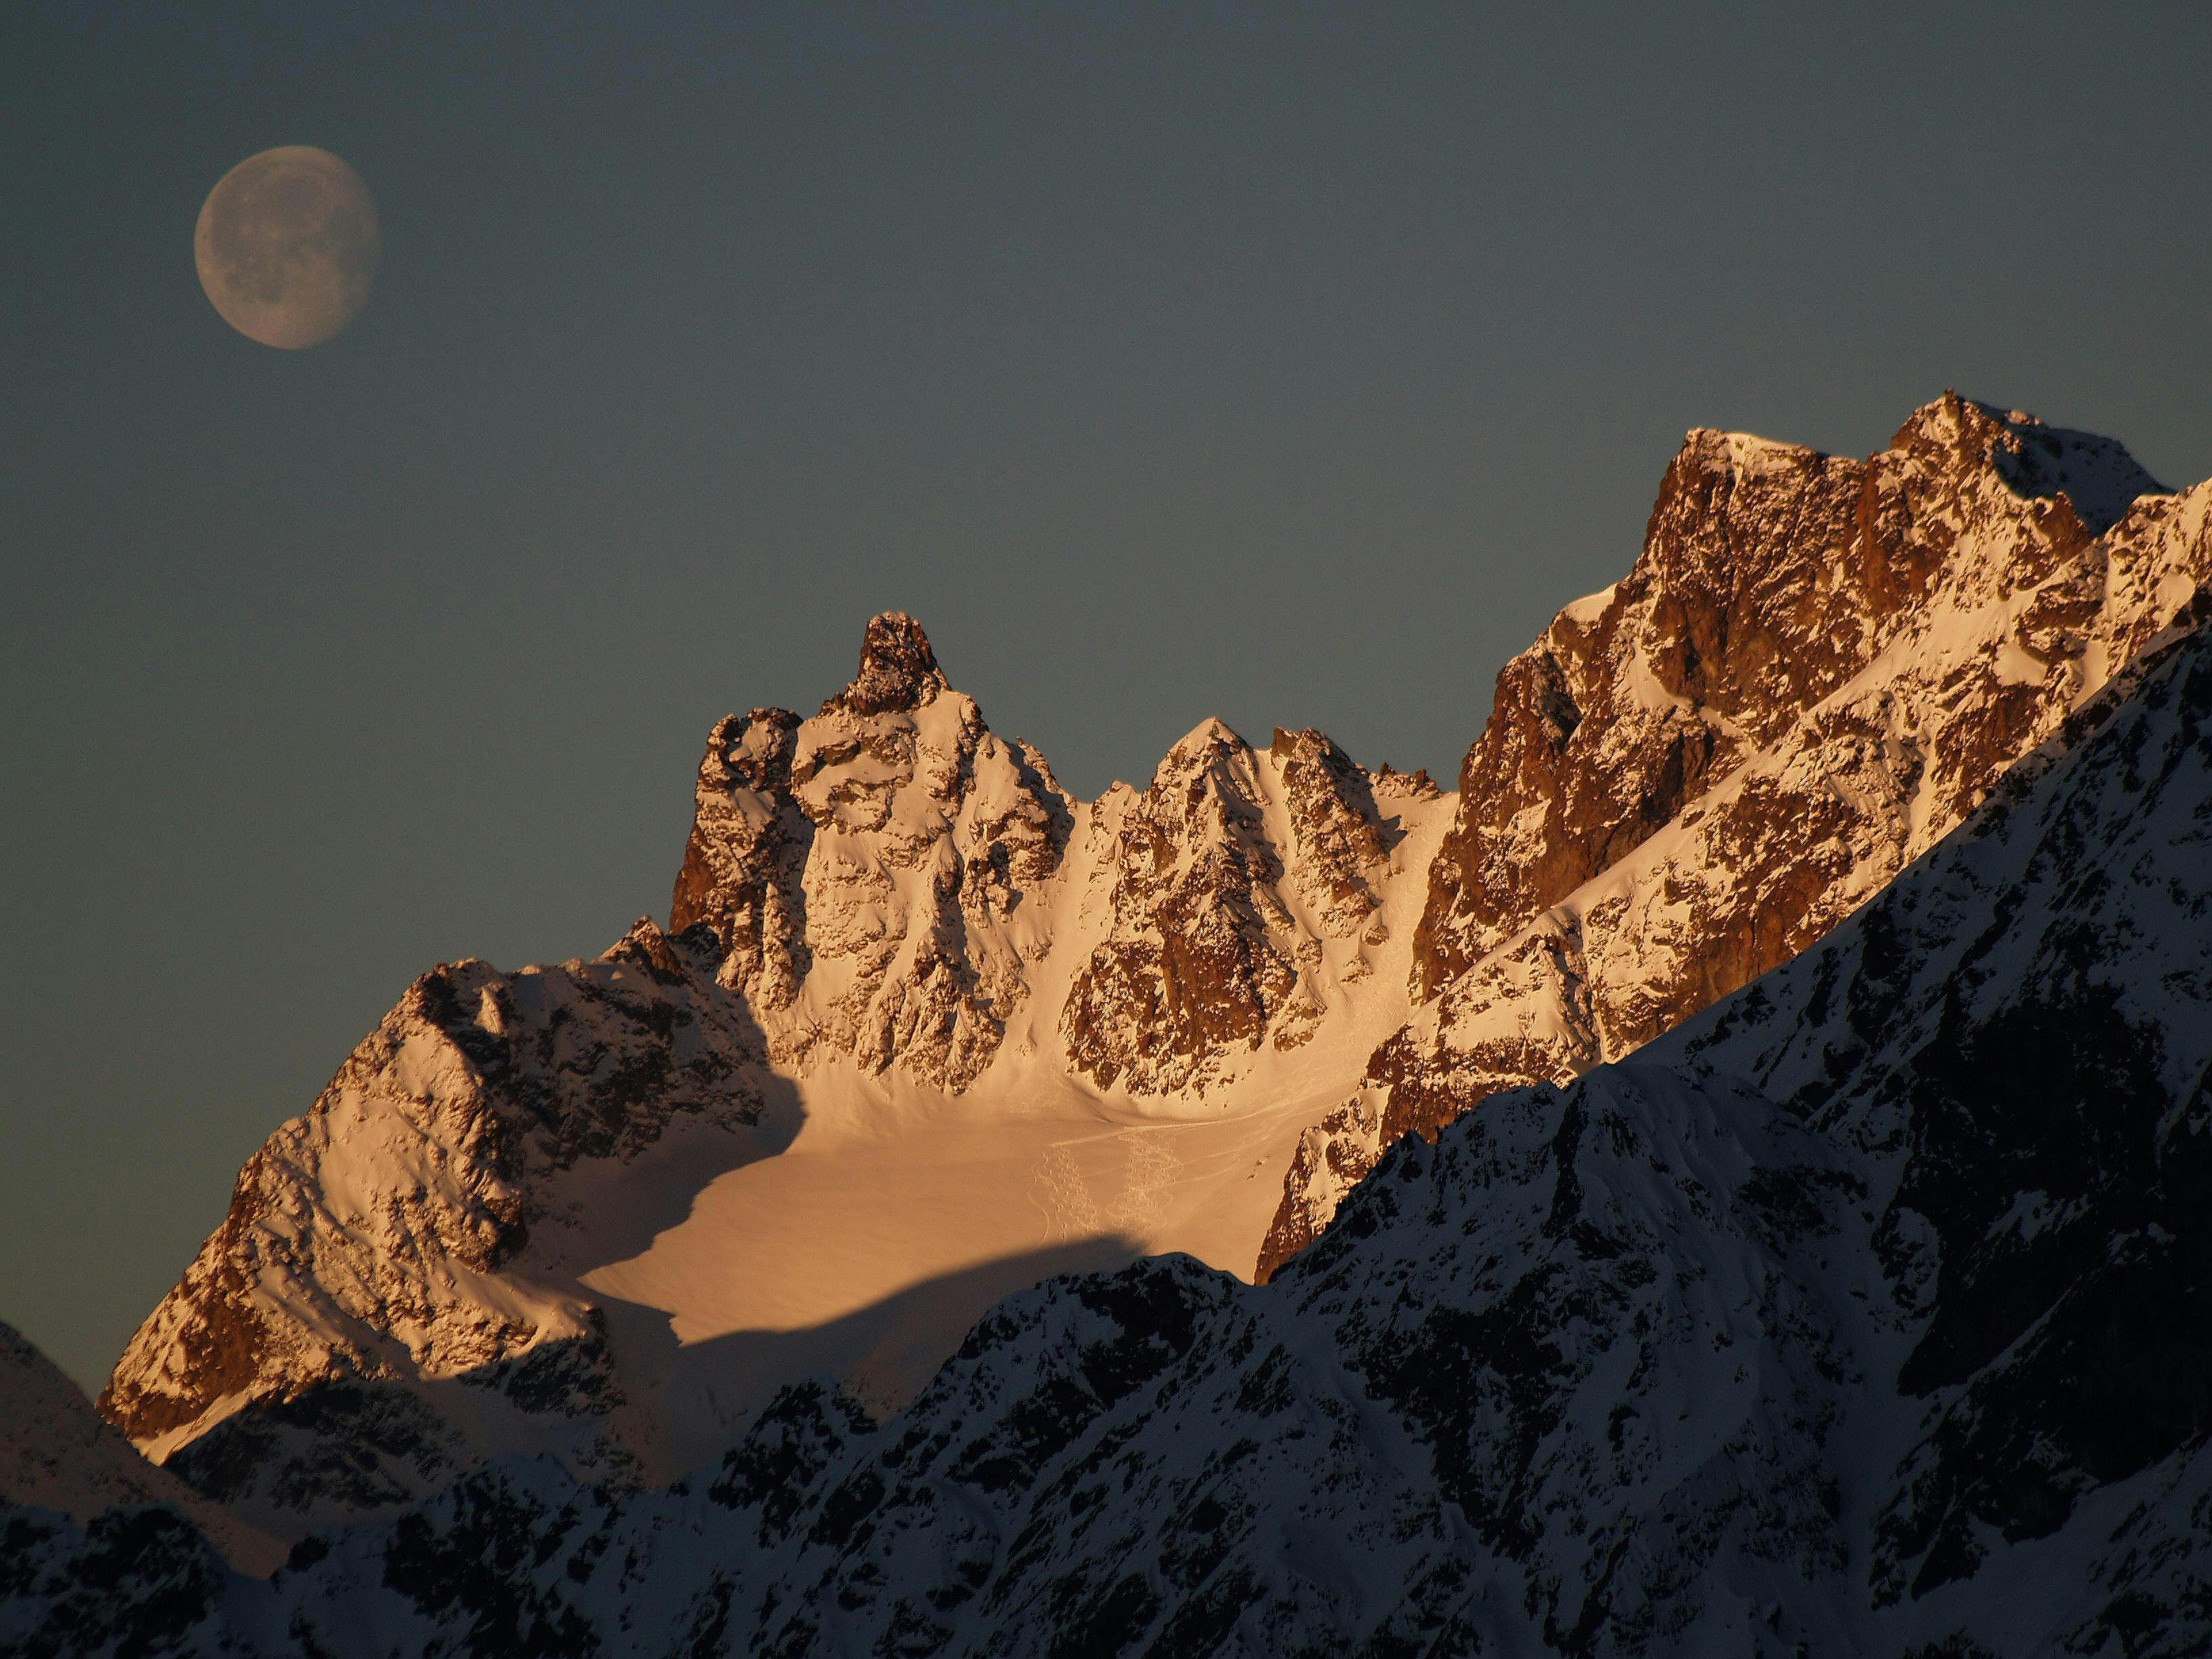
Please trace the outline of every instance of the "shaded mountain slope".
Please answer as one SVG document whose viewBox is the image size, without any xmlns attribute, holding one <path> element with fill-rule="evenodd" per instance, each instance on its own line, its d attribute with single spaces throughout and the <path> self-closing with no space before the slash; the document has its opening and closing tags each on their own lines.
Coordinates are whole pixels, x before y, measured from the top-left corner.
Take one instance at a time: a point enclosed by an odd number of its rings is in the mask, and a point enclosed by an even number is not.
<svg viewBox="0 0 2212 1659">
<path fill-rule="evenodd" d="M 623 1498 L 544 1462 L 490 1465 L 403 1518 L 317 1541 L 270 1588 L 229 1580 L 202 1599 L 184 1641 L 352 1653 L 672 1652 L 1855 1654 L 2197 1653 L 2210 1627 L 2212 1355 L 2203 1352 L 2212 1237 L 2212 646 L 2200 602 L 2189 625 L 2056 732 L 1975 817 L 1817 947 L 1636 1054 L 1565 1087 L 1515 1091 L 1388 1156 L 1323 1238 L 1261 1289 L 1174 1257 L 1040 1287 L 994 1309 L 909 1411 L 878 1426 L 817 1386 L 787 1392 L 717 1467 L 678 1489 Z M 27 1628 L 59 1606 L 85 1544 L 63 1528 L 26 1540 L 6 1617 Z"/>
<path fill-rule="evenodd" d="M 1641 559 L 1623 583 L 1564 611 L 1540 641 L 1501 672 L 1494 713 L 1463 767 L 1454 822 L 1434 862 L 1413 960 L 1417 1014 L 1370 1058 L 1358 1092 L 1303 1139 L 1259 1261 L 1263 1275 L 1324 1227 L 1338 1198 L 1401 1133 L 1432 1129 L 1500 1087 L 1568 1078 L 1627 1053 L 1819 939 L 1969 813 L 2009 768 L 2130 661 L 2212 574 L 2212 485 L 2166 495 L 2117 444 L 1948 396 L 1914 414 L 1886 451 L 1861 463 L 1735 434 L 1693 431 L 1663 482 Z"/>
<path fill-rule="evenodd" d="M 0 1504 L 51 1511 L 85 1523 L 110 1510 L 165 1504 L 178 1510 L 240 1571 L 265 1574 L 283 1558 L 282 1545 L 242 1523 L 146 1459 L 115 1427 L 102 1420 L 76 1384 L 10 1327 L 0 1323 Z"/>
<path fill-rule="evenodd" d="M 667 933 L 643 921 L 602 958 L 507 975 L 473 961 L 434 969 L 242 1174 L 230 1213 L 118 1363 L 101 1408 L 183 1480 L 289 1538 L 328 1519 L 394 1512 L 495 1453 L 551 1453 L 580 1477 L 623 1487 L 665 1480 L 732 1443 L 783 1382 L 820 1374 L 885 1410 L 905 1405 L 992 1301 L 1051 1269 L 1178 1250 L 1237 1273 L 1273 1269 L 1312 1238 L 1391 1140 L 1444 1123 L 1498 1088 L 1569 1078 L 1625 1054 L 1820 937 L 1936 840 L 2142 647 L 2212 572 L 2212 486 L 2163 495 L 2118 445 L 1947 396 L 1864 463 L 1732 434 L 1692 432 L 1664 481 L 1642 559 L 1616 587 L 1571 607 L 1508 670 L 1455 798 L 1386 767 L 1367 771 L 1319 732 L 1276 732 L 1264 750 L 1209 720 L 1174 746 L 1147 784 L 1076 801 L 1030 746 L 995 734 L 908 616 L 871 622 L 854 679 L 810 717 L 769 708 L 719 721 L 708 740 Z"/>
</svg>

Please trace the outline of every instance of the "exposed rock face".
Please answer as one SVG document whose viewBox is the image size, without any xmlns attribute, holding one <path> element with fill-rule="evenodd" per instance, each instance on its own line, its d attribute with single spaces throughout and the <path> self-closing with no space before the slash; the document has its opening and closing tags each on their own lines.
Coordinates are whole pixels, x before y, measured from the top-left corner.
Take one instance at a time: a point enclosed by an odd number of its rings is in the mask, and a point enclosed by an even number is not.
<svg viewBox="0 0 2212 1659">
<path fill-rule="evenodd" d="M 667 936 L 644 923 L 602 962 L 508 975 L 470 962 L 426 976 L 304 1119 L 279 1131 L 242 1176 L 232 1213 L 118 1366 L 102 1408 L 179 1474 L 282 1531 L 326 1515 L 384 1510 L 452 1478 L 491 1448 L 552 1452 L 586 1477 L 624 1483 L 653 1462 L 653 1404 L 573 1250 L 585 1181 L 617 1212 L 629 1167 L 682 1116 L 759 1145 L 705 1174 L 775 1150 L 749 1127 L 795 1090 L 918 1113 L 1089 1112 L 1068 1133 L 1145 1149 L 1093 1193 L 1072 1158 L 1016 1171 L 989 1195 L 1054 1244 L 1143 1220 L 1147 1249 L 1184 1243 L 1224 1190 L 1245 1194 L 1229 1260 L 1247 1261 L 1285 1146 L 1328 1102 L 1346 1103 L 1300 1140 L 1259 1263 L 1263 1275 L 1311 1240 L 1389 1145 L 1409 1130 L 1429 1134 L 1499 1088 L 1571 1079 L 1642 1044 L 1819 939 L 1928 848 L 2131 657 L 2212 573 L 2212 487 L 2162 496 L 2116 446 L 1947 397 L 1909 420 L 1892 449 L 1862 464 L 1739 436 L 1694 433 L 1667 477 L 1644 556 L 1623 583 L 1570 608 L 1500 678 L 1497 707 L 1450 798 L 1419 775 L 1364 772 L 1319 732 L 1277 732 L 1263 751 L 1211 720 L 1175 746 L 1146 787 L 1075 802 L 1030 747 L 995 736 L 906 616 L 870 623 L 855 678 L 810 718 L 774 708 L 724 719 L 710 736 Z M 1206 1119 L 1250 1142 L 1182 1165 L 1126 1126 L 1187 1126 Z M 652 1228 L 592 1267 L 643 1252 Z"/>
<path fill-rule="evenodd" d="M 1859 463 L 1732 434 L 1693 431 L 1663 482 L 1642 558 L 1625 581 L 1562 612 L 1540 641 L 1500 673 L 1495 711 L 1463 768 L 1455 821 L 1436 861 L 1415 951 L 1414 990 L 1427 1004 L 1370 1061 L 1361 1093 L 1304 1138 L 1260 1260 L 1262 1274 L 1304 1247 L 1397 1133 L 1432 1131 L 1502 1086 L 1564 1079 L 1629 1051 L 1808 947 L 1963 818 L 2008 769 L 2138 651 L 2212 574 L 2211 489 L 2163 495 L 2118 445 L 1947 396 L 1908 420 L 1887 451 Z"/>
<path fill-rule="evenodd" d="M 1032 902 L 1057 873 L 1070 832 L 1072 805 L 1034 750 L 990 734 L 973 700 L 948 689 L 927 637 L 912 618 L 894 612 L 870 622 L 856 678 L 805 721 L 784 710 L 760 710 L 717 724 L 699 775 L 696 819 L 671 906 L 673 931 L 705 925 L 728 951 L 721 976 L 759 1012 L 777 1061 L 801 1070 L 830 1054 L 848 1054 L 872 1074 L 892 1069 L 957 1093 L 991 1062 L 1009 1019 L 1029 994 L 1025 964 L 1049 943 Z"/>
<path fill-rule="evenodd" d="M 1278 728 L 1269 748 L 1282 770 L 1285 808 L 1298 855 L 1294 870 L 1298 892 L 1325 935 L 1342 939 L 1361 932 L 1378 907 L 1391 853 L 1402 837 L 1402 830 L 1377 805 L 1377 800 L 1433 799 L 1437 793 L 1423 772 L 1406 778 L 1387 767 L 1373 780 L 1323 733 L 1311 730 L 1288 732 Z"/>
<path fill-rule="evenodd" d="M 98 1405 L 102 1413 L 199 1488 L 281 1529 L 330 1510 L 371 1509 L 411 1498 L 471 1461 L 471 1436 L 415 1385 L 467 1385 L 487 1413 L 549 1417 L 574 1429 L 578 1462 L 618 1476 L 629 1456 L 599 1420 L 617 1398 L 596 1304 L 578 1284 L 518 1277 L 514 1267 L 536 1230 L 558 1231 L 569 1218 L 548 1206 L 556 1176 L 585 1161 L 632 1159 L 682 1114 L 734 1127 L 759 1119 L 760 1038 L 740 1000 L 713 981 L 716 961 L 642 921 L 600 959 L 506 975 L 473 960 L 433 969 L 349 1059 L 307 1114 L 281 1128 L 241 1171 L 228 1218 L 127 1348 Z"/>
<path fill-rule="evenodd" d="M 1114 841 L 1110 931 L 1073 983 L 1061 1024 L 1072 1064 L 1108 1086 L 1124 1076 L 1139 1092 L 1156 1092 L 1200 1081 L 1206 1062 L 1227 1049 L 1255 1048 L 1297 985 L 1297 927 L 1278 889 L 1284 868 L 1265 830 L 1255 756 L 1248 744 L 1218 722 L 1208 722 L 1170 750 L 1147 792 L 1104 804 Z"/>
<path fill-rule="evenodd" d="M 646 1246 L 651 1231 L 614 1250 L 565 1176 L 630 1162 L 680 1114 L 738 1131 L 761 1120 L 765 1092 L 837 1066 L 957 1097 L 988 1072 L 1016 1022 L 1031 1067 L 1140 1098 L 1202 1091 L 1352 1012 L 1361 987 L 1401 997 L 1402 970 L 1377 974 L 1377 908 L 1393 882 L 1411 900 L 1421 863 L 1395 858 L 1412 818 L 1439 820 L 1445 805 L 1425 777 L 1365 774 L 1320 732 L 1281 733 L 1264 755 L 1214 721 L 1177 746 L 1143 794 L 1122 787 L 1090 805 L 1071 800 L 1034 750 L 991 733 L 972 699 L 950 689 L 920 626 L 894 614 L 870 623 L 855 678 L 807 719 L 773 708 L 721 720 L 710 734 L 667 935 L 644 922 L 602 961 L 507 975 L 473 961 L 427 975 L 348 1062 L 308 1115 L 279 1131 L 242 1172 L 229 1216 L 118 1364 L 100 1408 L 193 1486 L 293 1535 L 319 1518 L 389 1510 L 498 1449 L 550 1450 L 587 1475 L 621 1482 L 656 1467 L 657 1410 L 626 1368 L 665 1375 L 662 1361 L 626 1358 L 601 1297 L 576 1276 Z M 748 1158 L 724 1147 L 698 1182 Z M 1038 980 L 1055 987 L 1054 1006 L 1028 1008 Z"/>
<path fill-rule="evenodd" d="M 1074 980 L 1060 1019 L 1070 1064 L 1105 1087 L 1119 1082 L 1138 1095 L 1208 1086 L 1237 1052 L 1255 1049 L 1267 1035 L 1279 1048 L 1310 1041 L 1328 1006 L 1318 976 L 1327 956 L 1322 939 L 1350 939 L 1374 912 L 1402 825 L 1385 807 L 1436 798 L 1426 780 L 1371 779 L 1319 732 L 1278 732 L 1265 758 L 1218 721 L 1208 721 L 1172 749 L 1144 794 L 1118 790 L 1096 808 L 1111 878 L 1109 927 Z M 1354 982 L 1365 974 L 1364 960 L 1354 955 L 1341 971 Z"/>
<path fill-rule="evenodd" d="M 764 1018 L 790 1007 L 812 963 L 806 942 L 804 874 L 813 829 L 791 793 L 791 768 L 799 718 L 788 710 L 764 708 L 723 718 L 711 732 L 695 792 L 695 820 L 671 904 L 671 930 L 680 934 L 701 924 L 711 929 L 727 954 L 719 975 Z"/>
<path fill-rule="evenodd" d="M 1612 1656 L 2113 1653 L 2172 1659 L 2202 1652 L 2212 1589 L 2212 604 L 2006 781 L 1970 823 L 1810 951 L 1635 1054 L 1567 1086 L 1506 1092 L 1426 1144 L 1401 1141 L 1320 1242 L 1262 1290 L 1169 1256 L 1108 1276 L 1055 1280 L 1000 1304 L 908 1413 L 878 1425 L 817 1386 L 788 1390 L 713 1471 L 679 1488 L 626 1495 L 585 1486 L 546 1463 L 488 1467 L 400 1518 L 320 1542 L 268 1588 L 220 1583 L 191 1558 L 155 1549 L 167 1650 L 387 1652 L 398 1640 L 451 1654 L 897 1653 L 1516 1653 Z M 9 1516 L 0 1635 L 87 1618 L 82 1584 L 113 1542 Z M 158 1605 L 134 1577 L 115 1600 L 139 1624 Z"/>
</svg>

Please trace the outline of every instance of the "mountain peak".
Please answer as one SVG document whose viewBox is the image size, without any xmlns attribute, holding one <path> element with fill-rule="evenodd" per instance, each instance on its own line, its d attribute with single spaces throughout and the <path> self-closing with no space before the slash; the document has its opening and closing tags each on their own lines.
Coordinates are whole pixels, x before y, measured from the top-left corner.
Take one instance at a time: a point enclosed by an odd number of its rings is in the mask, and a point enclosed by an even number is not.
<svg viewBox="0 0 2212 1659">
<path fill-rule="evenodd" d="M 2137 496 L 2171 493 L 2137 463 L 2122 443 L 2100 434 L 2048 425 L 2032 413 L 1983 403 L 1947 389 L 1942 397 L 1912 413 L 1893 437 L 1890 449 L 1909 453 L 1952 451 L 1968 466 L 1989 466 L 2018 497 L 2033 498 L 2064 495 L 2089 533 L 2100 536 L 2123 518 Z"/>
<path fill-rule="evenodd" d="M 1814 464 L 1823 459 L 1818 452 L 1801 445 L 1767 439 L 1749 433 L 1700 427 L 1687 431 L 1676 465 L 1723 475 L 1752 476 Z"/>
<path fill-rule="evenodd" d="M 2065 496 L 2091 535 L 2100 535 L 2124 517 L 2138 495 L 2170 494 L 2117 441 L 2094 434 L 2050 426 L 2033 414 L 1982 402 L 1947 389 L 1940 397 L 1914 410 L 1894 433 L 1883 455 L 1923 465 L 1936 475 L 1962 479 L 1991 471 L 2016 495 L 2024 499 Z M 1797 488 L 1837 461 L 1820 451 L 1736 431 L 1698 427 L 1688 432 L 1668 476 L 1693 481 L 1700 476 Z"/>
<path fill-rule="evenodd" d="M 1218 750 L 1233 753 L 1247 750 L 1249 746 L 1243 738 L 1218 717 L 1208 716 L 1188 732 L 1171 747 L 1161 767 L 1193 765 Z"/>
<path fill-rule="evenodd" d="M 925 631 L 916 620 L 904 612 L 892 611 L 878 614 L 868 623 L 855 679 L 845 690 L 824 702 L 823 713 L 838 709 L 861 715 L 910 710 L 926 703 L 948 687 Z"/>
</svg>

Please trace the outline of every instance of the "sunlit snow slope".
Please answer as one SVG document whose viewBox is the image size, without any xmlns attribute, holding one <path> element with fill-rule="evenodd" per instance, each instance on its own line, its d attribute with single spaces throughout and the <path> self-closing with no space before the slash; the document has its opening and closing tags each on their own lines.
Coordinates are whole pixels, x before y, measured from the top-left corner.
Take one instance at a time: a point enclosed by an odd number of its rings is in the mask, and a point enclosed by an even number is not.
<svg viewBox="0 0 2212 1659">
<path fill-rule="evenodd" d="M 2211 486 L 2164 495 L 2117 444 L 1946 396 L 1865 463 L 1729 434 L 1692 433 L 1664 482 L 1642 556 L 1621 584 L 1571 608 L 1508 669 L 1455 798 L 1388 768 L 1368 773 L 1318 732 L 1276 732 L 1264 750 L 1206 720 L 1172 749 L 1147 785 L 1076 801 L 1031 747 L 995 734 L 904 615 L 870 623 L 855 678 L 811 716 L 769 708 L 726 718 L 710 734 L 667 929 L 643 921 L 602 958 L 507 973 L 471 961 L 434 969 L 242 1172 L 229 1216 L 122 1357 L 101 1408 L 177 1475 L 276 1533 L 394 1509 L 496 1451 L 542 1451 L 617 1487 L 668 1479 L 726 1446 L 783 1382 L 819 1373 L 876 1410 L 908 1400 L 995 1298 L 1055 1272 L 1176 1249 L 1240 1275 L 1274 1267 L 1312 1239 L 1387 1145 L 1519 1081 L 1565 1079 L 1625 1054 L 1820 938 L 1954 823 L 2130 659 L 2212 573 Z"/>
<path fill-rule="evenodd" d="M 972 701 L 949 688 L 918 625 L 896 615 L 871 623 L 858 676 L 811 720 L 770 709 L 722 721 L 711 738 L 670 933 L 642 921 L 603 958 L 507 975 L 471 961 L 426 975 L 306 1116 L 280 1131 L 242 1175 L 229 1219 L 132 1344 L 102 1400 L 112 1417 L 183 1477 L 277 1531 L 388 1507 L 437 1486 L 488 1450 L 542 1450 L 617 1485 L 670 1478 L 726 1446 L 779 1385 L 823 1373 L 878 1407 L 908 1399 L 993 1300 L 1053 1273 L 1175 1249 L 1248 1273 L 1297 1134 L 1351 1088 L 1368 1053 L 1410 1013 L 1411 938 L 1449 802 L 1422 777 L 1363 771 L 1318 732 L 1278 732 L 1264 751 L 1210 720 L 1175 747 L 1148 787 L 1073 801 L 1030 750 L 991 734 Z"/>
<path fill-rule="evenodd" d="M 89 1599 L 88 1565 L 112 1561 L 112 1540 L 13 1515 L 0 1641 L 177 1651 L 675 1656 L 696 1653 L 1768 1656 L 1968 1659 L 2056 1652 L 2186 1659 L 2212 1626 L 2212 602 L 2192 603 L 2180 631 L 2059 727 L 1965 824 L 1814 949 L 1633 1054 L 1566 1086 L 1510 1091 L 1387 1157 L 1324 1237 L 1263 1287 L 1173 1256 L 1024 1291 L 994 1307 L 908 1411 L 880 1424 L 812 1383 L 780 1395 L 722 1460 L 677 1487 L 623 1495 L 542 1460 L 495 1462 L 400 1517 L 316 1540 L 270 1585 L 224 1577 L 189 1537 L 156 1537 Z"/>
</svg>

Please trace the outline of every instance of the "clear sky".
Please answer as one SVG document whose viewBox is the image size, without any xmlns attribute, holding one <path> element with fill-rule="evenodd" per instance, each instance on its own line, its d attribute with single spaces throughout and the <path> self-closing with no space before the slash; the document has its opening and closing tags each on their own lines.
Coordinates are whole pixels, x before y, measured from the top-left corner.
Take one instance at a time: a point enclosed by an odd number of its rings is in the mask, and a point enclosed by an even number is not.
<svg viewBox="0 0 2212 1659">
<path fill-rule="evenodd" d="M 950 7 L 380 3 L 174 9 L 19 0 L 0 9 L 0 1310 L 91 1388 L 223 1212 L 237 1168 L 428 964 L 473 953 L 509 966 L 599 951 L 641 912 L 665 915 L 705 731 L 731 708 L 813 705 L 848 678 L 870 613 L 910 609 L 996 728 L 1036 741 L 1079 793 L 1145 777 L 1176 737 L 1213 713 L 1261 742 L 1273 725 L 1321 725 L 1361 759 L 1455 773 L 1502 665 L 1565 602 L 1623 574 L 1682 430 L 1704 423 L 1865 453 L 1944 386 L 2121 437 L 2169 483 L 2212 473 L 2212 13 L 2202 5 Z M 378 198 L 385 263 L 368 311 L 335 342 L 287 354 L 234 334 L 197 286 L 191 233 L 207 191 L 246 155 L 298 143 L 344 156 Z"/>
</svg>

